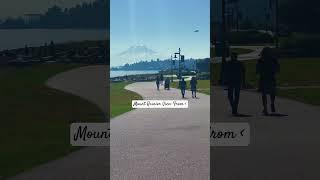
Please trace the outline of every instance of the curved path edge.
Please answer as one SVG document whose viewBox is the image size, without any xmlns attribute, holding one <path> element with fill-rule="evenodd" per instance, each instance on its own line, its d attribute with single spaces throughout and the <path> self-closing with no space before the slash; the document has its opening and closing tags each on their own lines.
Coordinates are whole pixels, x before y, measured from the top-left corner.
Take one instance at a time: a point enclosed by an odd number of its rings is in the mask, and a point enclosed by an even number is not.
<svg viewBox="0 0 320 180">
<path fill-rule="evenodd" d="M 109 167 L 110 156 L 109 158 L 110 148 L 108 147 L 86 147 L 71 153 L 67 155 L 34 168 L 9 179 L 12 180 L 49 180 L 66 179 L 89 180 L 93 179 L 102 180 L 109 179 L 110 175 L 109 171 L 110 165 Z M 108 67 L 100 65 L 101 66 L 88 66 L 70 70 L 56 75 L 52 77 L 47 81 L 46 85 L 51 88 L 75 95 L 85 99 L 95 104 L 105 113 L 107 109 L 107 96 L 106 92 L 108 83 L 105 72 Z"/>
</svg>

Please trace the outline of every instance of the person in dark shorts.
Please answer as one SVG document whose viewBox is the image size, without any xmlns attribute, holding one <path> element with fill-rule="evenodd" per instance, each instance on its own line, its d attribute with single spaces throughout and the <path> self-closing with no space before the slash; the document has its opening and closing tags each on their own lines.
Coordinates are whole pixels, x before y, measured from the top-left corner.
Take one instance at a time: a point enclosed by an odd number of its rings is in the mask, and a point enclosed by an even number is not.
<svg viewBox="0 0 320 180">
<path fill-rule="evenodd" d="M 196 77 L 192 77 L 190 83 L 191 90 L 192 94 L 192 98 L 196 98 L 197 85 L 197 81 Z"/>
<path fill-rule="evenodd" d="M 166 90 L 170 90 L 170 79 L 167 77 L 164 84 L 164 89 Z"/>
<path fill-rule="evenodd" d="M 262 58 L 261 58 L 259 59 L 258 60 L 256 66 L 256 73 L 258 76 L 260 72 L 259 71 L 262 61 Z M 258 87 L 257 92 L 261 92 L 261 80 L 259 77 L 258 83 Z"/>
<path fill-rule="evenodd" d="M 156 77 L 156 82 L 157 90 L 159 90 L 160 80 L 159 76 Z"/>
<path fill-rule="evenodd" d="M 182 98 L 185 98 L 186 82 L 183 77 L 182 80 L 178 83 L 180 83 L 180 91 L 181 89 Z"/>
<path fill-rule="evenodd" d="M 271 110 L 273 113 L 276 112 L 275 106 L 276 86 L 276 75 L 280 70 L 280 66 L 277 59 L 273 56 L 272 49 L 268 47 L 266 47 L 262 50 L 261 57 L 256 67 L 257 69 L 256 71 L 258 75 L 259 73 L 260 79 L 260 83 L 259 83 L 262 96 L 263 109 L 263 113 L 264 115 L 268 115 L 267 100 L 267 95 L 270 95 L 271 105 Z"/>
<path fill-rule="evenodd" d="M 226 81 L 228 89 L 228 99 L 232 110 L 232 114 L 235 116 L 239 115 L 238 114 L 238 108 L 240 96 L 241 85 L 242 85 L 244 80 L 243 79 L 244 68 L 243 64 L 239 61 L 238 62 L 238 57 L 237 53 L 232 53 L 231 58 L 231 62 L 230 60 L 227 64 L 227 76 Z"/>
<path fill-rule="evenodd" d="M 164 78 L 163 74 L 160 74 L 160 84 L 163 85 Z"/>
</svg>

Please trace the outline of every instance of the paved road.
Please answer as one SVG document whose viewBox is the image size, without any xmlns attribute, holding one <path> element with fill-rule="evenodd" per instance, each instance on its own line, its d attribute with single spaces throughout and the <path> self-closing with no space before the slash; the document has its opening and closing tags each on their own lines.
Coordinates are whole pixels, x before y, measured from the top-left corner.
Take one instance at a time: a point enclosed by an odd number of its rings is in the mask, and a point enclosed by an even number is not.
<svg viewBox="0 0 320 180">
<path fill-rule="evenodd" d="M 112 136 L 111 143 L 111 175 L 112 179 L 129 179 L 133 180 L 137 179 L 141 180 L 162 179 L 200 180 L 205 179 L 209 179 L 209 164 L 210 160 L 209 151 L 209 123 L 210 119 L 209 114 L 209 96 L 201 94 L 198 95 L 200 99 L 190 99 L 190 92 L 186 92 L 189 102 L 189 109 L 138 109 L 113 119 L 111 123 L 111 132 Z M 157 91 L 154 82 L 146 82 L 142 83 L 135 83 L 128 86 L 127 89 L 139 93 L 146 99 L 180 99 L 180 94 L 178 90 L 174 89 L 167 91 L 161 90 Z"/>
<path fill-rule="evenodd" d="M 214 90 L 213 104 L 214 110 L 214 122 L 249 122 L 251 126 L 253 135 L 250 147 L 222 147 L 211 149 L 212 163 L 214 164 L 212 171 L 216 180 L 247 180 L 251 179 L 272 180 L 278 180 L 288 179 L 292 180 L 313 179 L 320 179 L 319 166 L 320 158 L 319 151 L 320 153 L 319 116 L 320 108 L 313 106 L 286 99 L 279 98 L 276 102 L 279 113 L 289 115 L 286 117 L 262 116 L 262 108 L 260 94 L 245 91 L 241 93 L 240 108 L 238 112 L 253 116 L 245 118 L 237 118 L 231 117 L 226 95 L 226 91 L 221 88 L 216 87 Z"/>
</svg>

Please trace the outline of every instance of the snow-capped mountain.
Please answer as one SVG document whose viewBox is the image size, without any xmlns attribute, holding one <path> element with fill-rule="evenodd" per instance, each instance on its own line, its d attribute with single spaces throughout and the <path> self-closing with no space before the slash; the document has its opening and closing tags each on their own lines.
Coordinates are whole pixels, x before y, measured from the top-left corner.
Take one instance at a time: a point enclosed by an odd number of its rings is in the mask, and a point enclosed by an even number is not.
<svg viewBox="0 0 320 180">
<path fill-rule="evenodd" d="M 119 57 L 123 59 L 126 59 L 131 61 L 140 60 L 149 60 L 155 58 L 157 54 L 157 52 L 156 52 L 144 45 L 139 45 L 135 46 L 132 46 L 130 47 L 126 50 L 118 54 Z"/>
</svg>

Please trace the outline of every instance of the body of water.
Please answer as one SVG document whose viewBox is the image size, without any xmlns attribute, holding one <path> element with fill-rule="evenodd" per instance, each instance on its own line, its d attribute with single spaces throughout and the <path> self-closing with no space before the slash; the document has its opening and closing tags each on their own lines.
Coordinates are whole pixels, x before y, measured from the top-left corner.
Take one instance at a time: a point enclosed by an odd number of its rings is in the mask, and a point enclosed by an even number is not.
<svg viewBox="0 0 320 180">
<path fill-rule="evenodd" d="M 106 30 L 100 29 L 0 29 L 0 50 L 10 49 L 21 48 L 25 47 L 25 45 L 32 46 L 37 46 L 44 45 L 44 43 L 50 43 L 51 40 L 57 43 L 61 43 L 73 41 L 96 40 L 105 40 L 108 38 L 108 34 Z"/>
<path fill-rule="evenodd" d="M 111 78 L 116 77 L 128 75 L 132 75 L 145 74 L 156 74 L 160 71 L 148 70 L 144 70 L 146 71 L 110 71 L 110 76 Z"/>
</svg>

